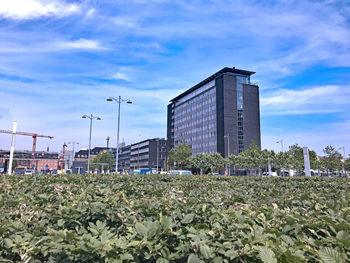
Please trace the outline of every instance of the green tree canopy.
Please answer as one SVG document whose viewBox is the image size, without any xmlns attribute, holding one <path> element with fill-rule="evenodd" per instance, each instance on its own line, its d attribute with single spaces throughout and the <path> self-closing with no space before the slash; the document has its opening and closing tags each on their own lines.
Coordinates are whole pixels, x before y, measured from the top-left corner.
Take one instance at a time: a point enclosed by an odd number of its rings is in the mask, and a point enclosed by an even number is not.
<svg viewBox="0 0 350 263">
<path fill-rule="evenodd" d="M 298 172 L 300 172 L 304 170 L 304 161 L 303 148 L 298 145 L 299 144 L 295 144 L 290 146 L 289 145 L 289 149 L 287 153 L 289 161 L 290 167 Z"/>
<path fill-rule="evenodd" d="M 224 168 L 226 163 L 225 160 L 220 153 L 211 153 L 213 154 L 209 154 L 209 163 L 211 170 L 212 174 L 214 172 L 219 172 L 219 170 Z"/>
<path fill-rule="evenodd" d="M 174 165 L 174 163 L 181 166 L 182 167 L 188 165 L 188 160 L 190 156 L 191 158 L 192 152 L 192 150 L 190 146 L 183 142 L 184 143 L 180 143 L 177 147 L 172 149 L 169 151 L 168 162 L 169 167 L 173 167 Z"/>
<path fill-rule="evenodd" d="M 328 172 L 326 173 L 332 172 L 341 168 L 341 162 L 342 156 L 333 146 L 329 145 L 330 146 L 326 146 L 323 151 L 325 154 L 326 155 L 322 158 L 321 163 L 322 168 L 326 170 Z"/>
<path fill-rule="evenodd" d="M 189 164 L 196 168 L 200 169 L 200 173 L 201 175 L 207 170 L 211 167 L 210 157 L 208 154 L 204 153 L 200 153 L 195 156 L 191 156 L 188 160 Z"/>
<path fill-rule="evenodd" d="M 104 152 L 99 154 L 92 160 L 91 164 L 93 169 L 97 169 L 102 170 L 102 166 L 101 163 L 107 164 L 109 165 L 104 165 L 104 171 L 108 171 L 107 170 L 112 168 L 115 164 L 115 159 L 113 155 L 109 152 Z"/>
</svg>

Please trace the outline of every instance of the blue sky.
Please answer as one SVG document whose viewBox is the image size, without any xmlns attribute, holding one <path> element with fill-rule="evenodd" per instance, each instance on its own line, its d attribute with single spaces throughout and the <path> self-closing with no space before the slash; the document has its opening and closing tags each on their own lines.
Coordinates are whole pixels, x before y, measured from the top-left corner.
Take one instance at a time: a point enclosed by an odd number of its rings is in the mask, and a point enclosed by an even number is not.
<svg viewBox="0 0 350 263">
<path fill-rule="evenodd" d="M 53 140 L 38 139 L 38 149 L 61 150 L 63 142 L 78 141 L 83 148 L 88 144 L 88 120 L 81 119 L 81 115 L 92 113 L 102 117 L 102 121 L 93 123 L 93 146 L 104 146 L 106 136 L 111 136 L 111 145 L 115 145 L 117 105 L 104 101 L 108 96 L 120 96 L 134 100 L 132 105 L 122 105 L 121 137 L 127 143 L 153 137 L 166 137 L 166 106 L 171 98 L 226 66 L 239 68 L 257 72 L 251 79 L 260 85 L 262 147 L 280 151 L 277 140 L 283 139 L 285 147 L 295 143 L 315 149 L 320 155 L 325 146 L 331 144 L 338 148 L 344 146 L 350 153 L 350 3 L 346 1 L 221 1 L 119 0 L 64 1 L 52 0 L 13 0 L 0 2 L 0 129 L 11 129 L 13 120 L 18 120 L 18 130 L 56 136 Z M 31 149 L 31 138 L 17 136 L 16 149 Z M 10 135 L 0 134 L 0 148 L 9 149 Z"/>
</svg>

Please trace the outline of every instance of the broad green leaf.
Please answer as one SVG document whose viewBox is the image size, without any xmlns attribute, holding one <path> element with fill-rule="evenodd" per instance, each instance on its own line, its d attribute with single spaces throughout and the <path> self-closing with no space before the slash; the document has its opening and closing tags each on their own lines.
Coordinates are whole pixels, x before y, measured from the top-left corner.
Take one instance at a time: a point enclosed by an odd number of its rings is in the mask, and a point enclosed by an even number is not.
<svg viewBox="0 0 350 263">
<path fill-rule="evenodd" d="M 346 262 L 346 255 L 333 248 L 327 247 L 325 247 L 318 250 L 318 254 L 323 263 L 341 263 Z"/>
<path fill-rule="evenodd" d="M 57 222 L 57 224 L 60 228 L 61 227 L 64 225 L 65 221 L 63 219 L 59 219 Z"/>
<path fill-rule="evenodd" d="M 206 245 L 200 245 L 200 252 L 202 256 L 206 259 L 209 259 L 211 257 L 210 252 L 210 248 Z"/>
<path fill-rule="evenodd" d="M 120 258 L 122 260 L 134 260 L 134 258 L 131 254 L 127 253 L 125 253 L 121 255 Z"/>
<path fill-rule="evenodd" d="M 186 214 L 183 218 L 181 222 L 181 223 L 186 224 L 188 224 L 192 222 L 194 218 L 194 214 Z"/>
<path fill-rule="evenodd" d="M 5 244 L 8 248 L 12 247 L 13 243 L 13 241 L 11 239 L 7 238 L 4 239 Z"/>
<path fill-rule="evenodd" d="M 259 256 L 261 260 L 265 263 L 277 263 L 277 260 L 274 253 L 270 248 L 266 247 L 259 247 Z"/>
<path fill-rule="evenodd" d="M 141 223 L 136 223 L 135 227 L 137 232 L 141 235 L 144 236 L 148 235 L 147 234 L 147 228 Z"/>
<path fill-rule="evenodd" d="M 197 257 L 198 256 L 194 254 L 190 254 L 187 260 L 187 263 L 202 263 L 202 261 Z"/>
</svg>

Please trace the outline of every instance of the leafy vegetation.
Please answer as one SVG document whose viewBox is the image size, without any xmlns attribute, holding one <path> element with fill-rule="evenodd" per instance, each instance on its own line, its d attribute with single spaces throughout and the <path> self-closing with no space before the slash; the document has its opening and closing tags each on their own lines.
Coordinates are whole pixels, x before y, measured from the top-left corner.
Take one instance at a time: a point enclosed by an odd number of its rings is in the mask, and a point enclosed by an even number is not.
<svg viewBox="0 0 350 263">
<path fill-rule="evenodd" d="M 188 160 L 191 156 L 192 154 L 192 150 L 190 146 L 183 142 L 184 143 L 180 143 L 177 147 L 173 148 L 169 151 L 168 162 L 168 166 L 171 167 L 177 167 L 181 168 L 185 167 L 189 164 Z"/>
<path fill-rule="evenodd" d="M 209 262 L 350 262 L 350 181 L 346 178 L 293 178 L 198 176 L 139 175 L 129 176 L 107 175 L 5 176 L 0 177 L 0 261 L 7 262 Z"/>
<path fill-rule="evenodd" d="M 113 155 L 109 152 L 104 152 L 99 154 L 92 160 L 91 165 L 92 170 L 94 170 L 96 169 L 100 171 L 104 170 L 105 173 L 107 171 L 112 168 L 111 167 L 115 166 L 115 159 Z"/>
</svg>

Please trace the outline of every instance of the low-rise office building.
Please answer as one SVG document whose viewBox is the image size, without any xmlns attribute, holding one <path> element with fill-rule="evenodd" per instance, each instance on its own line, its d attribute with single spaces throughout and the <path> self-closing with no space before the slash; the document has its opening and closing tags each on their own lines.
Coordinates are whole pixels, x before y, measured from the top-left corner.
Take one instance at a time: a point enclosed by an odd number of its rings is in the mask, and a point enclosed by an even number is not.
<svg viewBox="0 0 350 263">
<path fill-rule="evenodd" d="M 157 138 L 153 138 L 155 139 L 150 139 L 139 142 L 131 145 L 130 150 L 131 150 L 130 157 L 130 169 L 135 170 L 145 168 L 150 169 L 154 168 L 158 168 L 158 170 L 162 170 L 166 169 L 167 155 L 168 155 L 167 146 L 167 141 L 163 138 L 164 139 Z"/>
<path fill-rule="evenodd" d="M 127 145 L 120 148 L 119 147 L 118 162 L 118 172 L 129 172 L 130 170 L 130 163 L 131 149 L 131 145 Z M 115 171 L 115 168 L 114 169 Z"/>
</svg>

